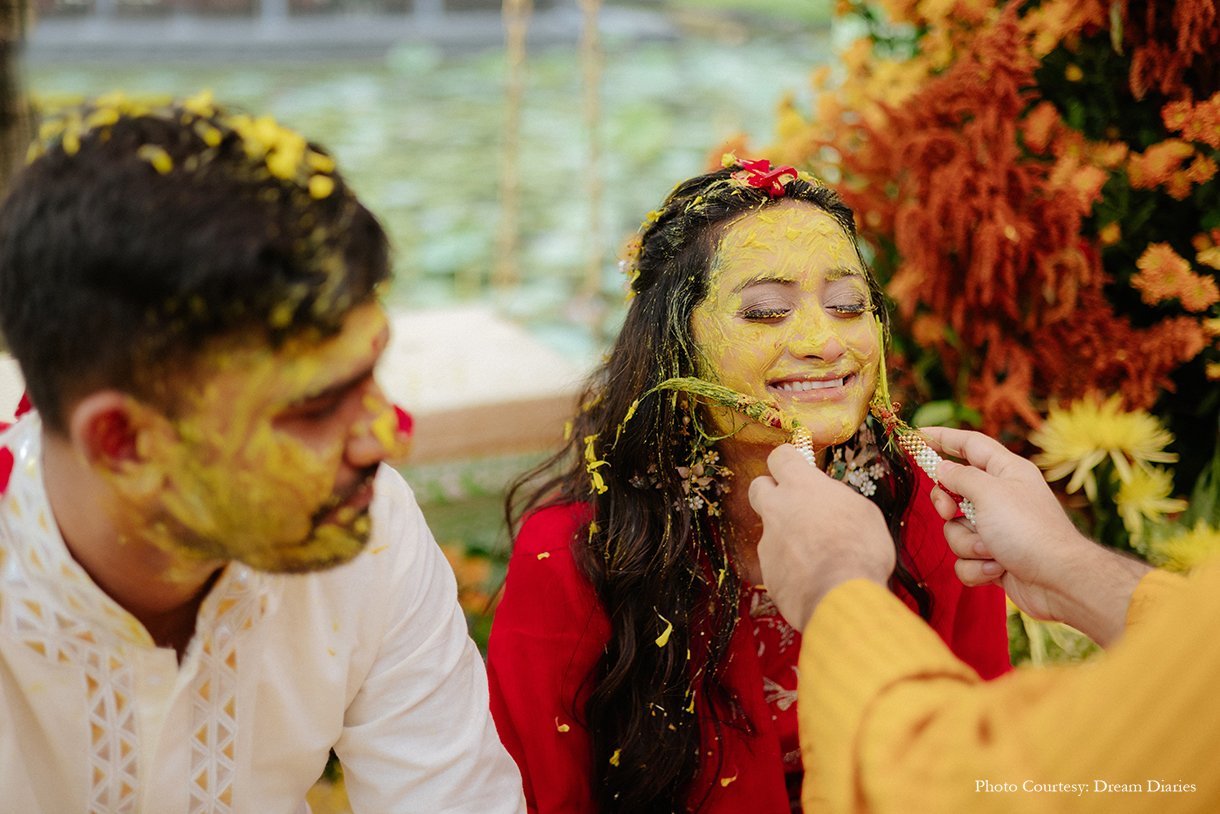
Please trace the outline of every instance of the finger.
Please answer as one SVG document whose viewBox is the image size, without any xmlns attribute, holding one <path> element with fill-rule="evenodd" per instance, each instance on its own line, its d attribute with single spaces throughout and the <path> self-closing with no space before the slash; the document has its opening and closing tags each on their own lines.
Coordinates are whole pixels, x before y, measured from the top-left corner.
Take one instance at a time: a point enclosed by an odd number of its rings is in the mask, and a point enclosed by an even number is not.
<svg viewBox="0 0 1220 814">
<path fill-rule="evenodd" d="M 973 466 L 954 463 L 950 461 L 941 461 L 936 470 L 936 480 L 943 490 L 950 491 L 971 501 L 978 507 L 985 503 L 987 493 L 996 486 L 996 477 L 991 474 Z"/>
<path fill-rule="evenodd" d="M 828 477 L 815 467 L 811 467 L 802 453 L 790 444 L 782 444 L 774 449 L 769 455 L 767 461 L 771 476 L 778 482 L 785 482 L 792 479 L 808 477 L 812 472 Z"/>
<path fill-rule="evenodd" d="M 962 518 L 955 518 L 946 523 L 944 529 L 944 537 L 950 548 L 958 557 L 977 559 L 990 557 L 977 532 Z"/>
<path fill-rule="evenodd" d="M 955 572 L 960 582 L 969 587 L 973 587 L 998 582 L 1004 573 L 1004 569 L 993 560 L 958 559 L 955 564 Z"/>
<path fill-rule="evenodd" d="M 956 502 L 951 498 L 938 486 L 933 488 L 930 494 L 934 507 L 943 520 L 947 521 L 957 516 L 959 512 L 959 508 Z"/>
<path fill-rule="evenodd" d="M 981 433 L 970 431 L 939 427 L 928 427 L 921 429 L 934 443 L 942 453 L 963 459 L 973 466 L 994 475 L 1006 465 L 1014 460 L 1023 460 L 995 440 Z"/>
<path fill-rule="evenodd" d="M 749 485 L 747 494 L 749 503 L 756 513 L 761 516 L 764 506 L 772 496 L 777 487 L 776 481 L 768 475 L 764 474 L 753 479 Z"/>
</svg>

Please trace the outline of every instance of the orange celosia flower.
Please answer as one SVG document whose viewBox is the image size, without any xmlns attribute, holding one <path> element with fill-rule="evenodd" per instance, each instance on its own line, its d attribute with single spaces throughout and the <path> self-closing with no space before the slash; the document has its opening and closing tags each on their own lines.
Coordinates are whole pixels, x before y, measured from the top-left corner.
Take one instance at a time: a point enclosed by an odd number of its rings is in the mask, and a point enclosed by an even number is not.
<svg viewBox="0 0 1220 814">
<path fill-rule="evenodd" d="M 1131 90 L 1138 100 L 1153 88 L 1170 99 L 1189 99 L 1195 92 L 1189 82 L 1220 75 L 1220 28 L 1218 24 L 1218 10 L 1213 0 L 1116 0 L 1121 17 L 1124 42 L 1131 46 L 1132 58 L 1129 76 Z"/>
<path fill-rule="evenodd" d="M 924 314 L 914 320 L 911 326 L 911 333 L 916 342 L 926 348 L 933 348 L 942 344 L 944 337 L 945 323 L 943 319 L 938 316 L 930 314 Z"/>
</svg>

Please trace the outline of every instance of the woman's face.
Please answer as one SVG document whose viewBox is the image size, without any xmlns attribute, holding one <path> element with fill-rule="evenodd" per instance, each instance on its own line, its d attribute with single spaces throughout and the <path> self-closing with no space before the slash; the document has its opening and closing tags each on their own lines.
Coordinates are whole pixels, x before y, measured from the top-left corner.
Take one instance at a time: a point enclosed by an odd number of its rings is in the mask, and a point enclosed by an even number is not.
<svg viewBox="0 0 1220 814">
<path fill-rule="evenodd" d="M 863 269 L 852 242 L 831 215 L 808 203 L 787 202 L 743 216 L 726 227 L 711 265 L 707 297 L 692 314 L 692 334 L 702 355 L 700 376 L 774 404 L 810 431 L 816 449 L 848 440 L 864 421 L 876 385 L 881 351 L 880 332 Z M 772 447 L 787 440 L 786 433 L 751 422 L 726 408 L 710 408 L 710 418 L 717 435 L 739 431 L 721 444 L 755 444 Z"/>
</svg>

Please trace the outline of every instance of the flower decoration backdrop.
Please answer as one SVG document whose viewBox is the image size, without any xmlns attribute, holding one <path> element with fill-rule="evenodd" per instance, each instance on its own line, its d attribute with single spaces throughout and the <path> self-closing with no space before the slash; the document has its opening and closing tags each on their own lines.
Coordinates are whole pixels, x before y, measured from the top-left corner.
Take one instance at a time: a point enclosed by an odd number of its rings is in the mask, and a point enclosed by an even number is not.
<svg viewBox="0 0 1220 814">
<path fill-rule="evenodd" d="M 835 183 L 852 206 L 898 313 L 891 366 L 900 400 L 920 405 L 916 423 L 953 422 L 976 426 L 1040 461 L 1085 530 L 1109 544 L 1175 567 L 1187 567 L 1220 545 L 1220 457 L 1216 452 L 1220 409 L 1220 287 L 1220 180 L 1220 5 L 1213 0 L 1047 0 L 1021 3 L 978 0 L 839 0 L 840 26 L 862 34 L 844 52 L 842 70 L 816 70 L 814 104 L 786 103 L 779 112 L 779 137 L 767 157 L 813 171 Z"/>
</svg>

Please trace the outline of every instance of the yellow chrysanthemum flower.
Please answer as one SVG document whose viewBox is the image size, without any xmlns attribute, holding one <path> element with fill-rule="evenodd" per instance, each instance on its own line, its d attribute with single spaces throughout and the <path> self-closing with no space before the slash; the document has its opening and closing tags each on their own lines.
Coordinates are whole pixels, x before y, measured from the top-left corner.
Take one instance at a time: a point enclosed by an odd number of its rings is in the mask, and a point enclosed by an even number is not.
<svg viewBox="0 0 1220 814">
<path fill-rule="evenodd" d="M 1173 441 L 1173 435 L 1153 416 L 1142 410 L 1128 412 L 1122 410 L 1120 397 L 1116 395 L 1101 403 L 1089 397 L 1076 401 L 1066 410 L 1052 408 L 1043 426 L 1029 435 L 1029 440 L 1044 451 L 1031 459 L 1044 470 L 1048 483 L 1072 474 L 1066 490 L 1071 493 L 1083 487 L 1090 500 L 1096 499 L 1096 480 L 1092 470 L 1104 460 L 1110 458 L 1121 481 L 1125 483 L 1132 478 L 1132 463 L 1147 469 L 1151 462 L 1168 463 L 1176 461 L 1176 454 L 1164 452 L 1164 447 Z"/>
<path fill-rule="evenodd" d="M 1149 546 L 1153 561 L 1166 569 L 1176 571 L 1186 571 L 1215 556 L 1220 554 L 1220 530 L 1209 527 L 1205 521 L 1200 520 L 1194 527 L 1171 539 L 1153 541 Z"/>
<path fill-rule="evenodd" d="M 1140 539 L 1143 534 L 1145 518 L 1155 521 L 1160 519 L 1162 515 L 1185 511 L 1188 505 L 1187 501 L 1170 497 L 1173 487 L 1172 473 L 1160 467 L 1137 467 L 1132 470 L 1130 478 L 1122 482 L 1115 499 L 1119 513 L 1128 531 L 1134 539 Z"/>
</svg>

